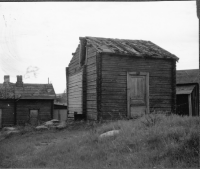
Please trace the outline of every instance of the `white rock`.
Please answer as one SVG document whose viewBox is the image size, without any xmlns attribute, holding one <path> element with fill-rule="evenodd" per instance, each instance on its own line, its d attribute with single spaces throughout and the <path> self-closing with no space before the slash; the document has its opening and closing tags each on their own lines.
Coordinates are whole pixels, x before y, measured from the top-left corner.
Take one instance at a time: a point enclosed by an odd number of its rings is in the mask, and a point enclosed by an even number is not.
<svg viewBox="0 0 200 169">
<path fill-rule="evenodd" d="M 48 121 L 43 124 L 46 126 L 54 125 L 55 124 L 51 121 Z"/>
<path fill-rule="evenodd" d="M 45 126 L 49 126 L 58 125 L 60 121 L 56 119 L 53 119 L 44 123 Z"/>
<path fill-rule="evenodd" d="M 20 131 L 19 130 L 15 130 L 13 131 L 7 131 L 6 133 L 7 135 L 20 133 Z"/>
<path fill-rule="evenodd" d="M 113 136 L 117 134 L 119 134 L 119 130 L 111 130 L 113 131 L 109 131 L 100 135 L 99 138 L 103 138 Z"/>
<path fill-rule="evenodd" d="M 40 126 L 37 126 L 36 129 L 39 130 L 45 130 L 49 128 L 43 125 Z"/>
<path fill-rule="evenodd" d="M 59 123 L 60 121 L 56 119 L 51 119 L 53 120 L 49 120 L 54 123 Z"/>
<path fill-rule="evenodd" d="M 17 129 L 13 127 L 12 127 L 5 127 L 1 130 L 4 131 L 13 131 Z"/>
</svg>

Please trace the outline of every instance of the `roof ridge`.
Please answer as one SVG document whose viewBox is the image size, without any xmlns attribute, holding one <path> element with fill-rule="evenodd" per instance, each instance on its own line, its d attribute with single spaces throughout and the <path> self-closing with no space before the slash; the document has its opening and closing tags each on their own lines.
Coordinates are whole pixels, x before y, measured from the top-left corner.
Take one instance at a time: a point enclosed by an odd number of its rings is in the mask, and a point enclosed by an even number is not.
<svg viewBox="0 0 200 169">
<path fill-rule="evenodd" d="M 150 42 L 152 41 L 138 39 L 125 39 L 115 38 L 111 38 L 99 37 L 85 36 L 86 40 L 88 38 L 94 39 L 92 38 L 105 39 L 111 40 L 109 39 L 114 40 L 123 40 L 136 41 L 141 41 Z"/>
</svg>

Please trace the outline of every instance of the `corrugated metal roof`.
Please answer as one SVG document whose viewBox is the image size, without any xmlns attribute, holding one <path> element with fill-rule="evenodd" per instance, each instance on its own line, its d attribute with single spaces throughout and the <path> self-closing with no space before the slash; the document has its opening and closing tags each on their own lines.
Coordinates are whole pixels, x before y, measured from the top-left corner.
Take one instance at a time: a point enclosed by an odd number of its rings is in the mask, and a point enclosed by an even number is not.
<svg viewBox="0 0 200 169">
<path fill-rule="evenodd" d="M 169 52 L 165 50 L 153 43 L 149 41 L 139 40 L 132 40 L 118 39 L 90 37 L 85 37 L 86 41 L 87 39 L 88 44 L 90 44 L 100 53 L 109 53 L 127 55 L 131 55 L 141 57 L 163 58 L 170 59 L 175 59 L 176 61 L 180 59 L 179 58 Z"/>
<path fill-rule="evenodd" d="M 192 69 L 188 70 L 177 70 L 176 73 L 176 83 L 179 84 L 194 83 L 199 83 L 199 69 Z"/>
<path fill-rule="evenodd" d="M 179 94 L 191 94 L 195 86 L 196 85 L 186 85 L 182 86 L 176 86 L 176 92 L 177 96 Z"/>
<path fill-rule="evenodd" d="M 6 97 L 10 98 L 14 98 L 27 99 L 54 99 L 55 97 L 55 92 L 52 84 L 28 84 L 24 83 L 22 87 L 17 87 L 14 83 L 10 83 L 6 85 L 4 84 L 0 84 L 0 99 L 5 99 Z"/>
</svg>

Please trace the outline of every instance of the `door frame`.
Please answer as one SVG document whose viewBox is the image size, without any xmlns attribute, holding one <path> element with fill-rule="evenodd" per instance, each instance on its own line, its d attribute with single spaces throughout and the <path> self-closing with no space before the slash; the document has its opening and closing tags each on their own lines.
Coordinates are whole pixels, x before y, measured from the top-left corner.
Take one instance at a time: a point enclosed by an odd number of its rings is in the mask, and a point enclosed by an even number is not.
<svg viewBox="0 0 200 169">
<path fill-rule="evenodd" d="M 146 88 L 146 114 L 150 113 L 149 112 L 149 73 L 147 72 L 127 72 L 127 117 L 129 118 L 131 117 L 130 106 L 130 101 L 129 97 L 130 98 L 129 94 L 129 90 L 130 90 L 128 87 L 128 85 L 129 79 L 131 75 L 140 76 L 145 76 L 146 82 L 146 86 L 145 84 Z"/>
</svg>

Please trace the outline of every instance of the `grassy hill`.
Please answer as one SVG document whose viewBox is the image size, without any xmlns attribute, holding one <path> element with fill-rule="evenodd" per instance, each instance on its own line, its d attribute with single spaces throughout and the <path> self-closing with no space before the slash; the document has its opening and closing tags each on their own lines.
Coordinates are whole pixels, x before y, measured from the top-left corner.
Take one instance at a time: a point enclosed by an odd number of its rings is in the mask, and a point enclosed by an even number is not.
<svg viewBox="0 0 200 169">
<path fill-rule="evenodd" d="M 78 168 L 85 169 L 96 169 L 111 168 L 115 169 L 132 168 L 187 168 L 191 167 L 195 168 L 199 167 L 199 136 L 200 138 L 199 125 L 200 120 L 199 117 L 189 117 L 154 115 L 148 115 L 136 120 L 124 120 L 100 124 L 92 123 L 83 123 L 85 122 L 71 124 L 65 130 L 59 131 L 52 130 L 46 131 L 36 131 L 22 132 L 22 134 L 11 136 L 0 142 L 0 167 L 25 168 L 67 168 L 74 169 Z M 107 131 L 113 130 L 114 129 L 119 129 L 120 133 L 112 137 L 101 139 L 99 139 L 99 135 Z"/>
</svg>

